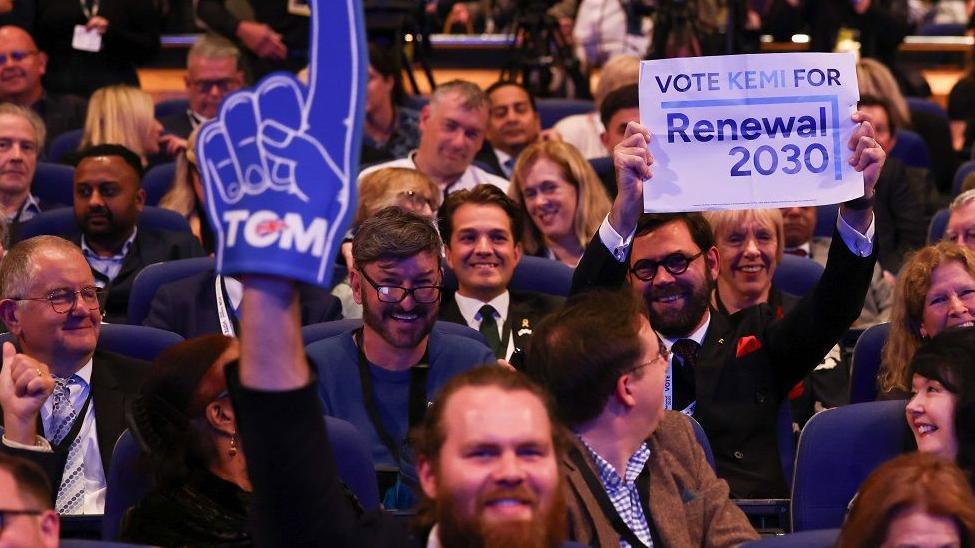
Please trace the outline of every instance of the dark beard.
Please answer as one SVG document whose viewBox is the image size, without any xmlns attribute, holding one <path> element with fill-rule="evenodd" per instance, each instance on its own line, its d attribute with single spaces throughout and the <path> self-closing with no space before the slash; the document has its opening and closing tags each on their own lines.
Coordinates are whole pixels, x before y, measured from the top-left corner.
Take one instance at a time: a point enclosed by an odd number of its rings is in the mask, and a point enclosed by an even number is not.
<svg viewBox="0 0 975 548">
<path fill-rule="evenodd" d="M 669 338 L 678 338 L 690 335 L 700 322 L 710 303 L 713 281 L 707 272 L 707 283 L 702 284 L 691 292 L 686 306 L 680 311 L 664 315 L 656 312 L 651 304 L 654 296 L 652 286 L 646 289 L 650 292 L 644 294 L 644 298 L 651 325 L 655 331 Z"/>
<path fill-rule="evenodd" d="M 405 348 L 409 349 L 416 348 L 429 334 L 432 329 L 434 321 L 429 318 L 430 306 L 437 306 L 433 304 L 415 305 L 413 312 L 417 313 L 420 317 L 418 321 L 424 322 L 423 328 L 415 332 L 411 338 L 405 339 L 398 338 L 396 333 L 389 332 L 383 324 L 386 315 L 391 314 L 393 310 L 383 310 L 388 307 L 380 306 L 380 310 L 373 310 L 367 299 L 363 298 L 362 303 L 363 310 L 362 317 L 364 323 L 380 336 L 391 346 L 395 348 Z"/>
<path fill-rule="evenodd" d="M 567 531 L 565 503 L 561 481 L 551 508 L 544 515 L 538 513 L 529 521 L 523 521 L 487 524 L 476 518 L 471 519 L 460 515 L 457 510 L 461 505 L 454 502 L 448 492 L 439 493 L 434 510 L 437 526 L 437 532 L 443 548 L 554 548 L 563 542 Z M 524 486 L 514 489 L 493 490 L 494 495 L 505 491 L 525 492 L 529 488 Z"/>
</svg>

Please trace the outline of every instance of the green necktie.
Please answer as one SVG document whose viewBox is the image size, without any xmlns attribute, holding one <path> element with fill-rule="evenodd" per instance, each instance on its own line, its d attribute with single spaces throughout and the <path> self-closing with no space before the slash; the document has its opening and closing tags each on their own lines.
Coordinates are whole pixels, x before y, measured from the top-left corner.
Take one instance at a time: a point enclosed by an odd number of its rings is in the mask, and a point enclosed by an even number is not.
<svg viewBox="0 0 975 548">
<path fill-rule="evenodd" d="M 483 334 L 495 356 L 500 358 L 504 356 L 504 349 L 501 349 L 501 342 L 497 322 L 495 316 L 495 309 L 490 305 L 485 305 L 480 308 L 479 312 L 482 318 L 480 324 L 479 331 Z"/>
</svg>

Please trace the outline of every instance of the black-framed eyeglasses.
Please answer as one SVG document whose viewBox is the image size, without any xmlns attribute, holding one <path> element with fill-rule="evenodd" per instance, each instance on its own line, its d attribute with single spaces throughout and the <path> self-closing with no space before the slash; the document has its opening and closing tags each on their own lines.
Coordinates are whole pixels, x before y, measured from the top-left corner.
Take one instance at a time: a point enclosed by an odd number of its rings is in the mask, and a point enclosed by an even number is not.
<svg viewBox="0 0 975 548">
<path fill-rule="evenodd" d="M 359 270 L 363 277 L 377 292 L 378 297 L 381 302 L 390 303 L 398 303 L 404 300 L 408 295 L 412 295 L 413 299 L 418 303 L 426 304 L 437 302 L 440 297 L 442 286 L 433 285 L 408 288 L 391 285 L 381 285 L 372 280 L 363 270 Z"/>
<path fill-rule="evenodd" d="M 8 516 L 21 515 L 32 515 L 34 516 L 42 514 L 45 510 L 21 509 L 20 510 L 14 509 L 0 509 L 0 532 L 2 532 L 5 527 Z"/>
<path fill-rule="evenodd" d="M 15 62 L 21 62 L 29 57 L 38 53 L 36 50 L 15 50 L 5 54 L 0 54 L 0 67 L 6 64 L 9 59 Z"/>
<path fill-rule="evenodd" d="M 76 291 L 68 289 L 62 289 L 54 290 L 45 297 L 27 298 L 14 298 L 13 301 L 48 301 L 56 313 L 63 314 L 71 312 L 76 305 L 78 295 L 81 295 L 83 301 L 88 310 L 94 310 L 100 308 L 101 303 L 100 299 L 105 290 L 93 286 L 89 286 Z"/>
<path fill-rule="evenodd" d="M 653 280 L 659 267 L 662 266 L 670 274 L 674 276 L 682 274 L 687 271 L 691 262 L 703 255 L 703 251 L 691 256 L 684 255 L 683 253 L 677 252 L 671 254 L 658 261 L 647 259 L 642 259 L 636 262 L 629 271 L 640 280 L 648 282 Z"/>
<path fill-rule="evenodd" d="M 190 81 L 190 85 L 194 87 L 199 93 L 208 93 L 215 85 L 221 93 L 225 93 L 229 91 L 237 89 L 239 86 L 237 79 L 233 78 L 225 78 L 221 79 L 214 79 L 210 80 L 204 79 Z"/>
</svg>

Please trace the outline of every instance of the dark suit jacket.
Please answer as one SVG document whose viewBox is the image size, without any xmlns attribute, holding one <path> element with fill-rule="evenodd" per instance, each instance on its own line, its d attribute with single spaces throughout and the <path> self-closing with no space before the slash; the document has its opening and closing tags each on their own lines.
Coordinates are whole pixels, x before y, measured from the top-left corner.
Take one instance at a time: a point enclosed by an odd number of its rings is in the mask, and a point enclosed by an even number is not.
<svg viewBox="0 0 975 548">
<path fill-rule="evenodd" d="M 181 111 L 163 117 L 159 120 L 166 132 L 177 136 L 181 138 L 186 139 L 192 131 L 193 127 L 187 112 Z"/>
<path fill-rule="evenodd" d="M 122 267 L 115 279 L 108 285 L 109 291 L 104 307 L 105 313 L 104 320 L 111 323 L 127 323 L 127 308 L 129 295 L 135 277 L 144 267 L 158 262 L 205 256 L 205 252 L 197 239 L 190 233 L 144 228 L 140 227 L 132 246 L 123 261 Z M 81 233 L 75 233 L 68 238 L 80 245 Z M 94 272 L 96 279 L 101 275 Z"/>
<path fill-rule="evenodd" d="M 838 234 L 834 234 L 826 267 L 819 284 L 779 320 L 767 304 L 746 308 L 728 317 L 713 309 L 695 371 L 697 405 L 694 415 L 708 433 L 720 477 L 728 481 L 734 498 L 784 498 L 789 496 L 782 474 L 777 442 L 777 420 L 780 406 L 791 388 L 814 369 L 858 316 L 871 278 L 878 247 L 869 258 L 853 256 Z M 616 261 L 596 234 L 591 241 L 573 277 L 573 293 L 595 287 L 620 287 L 625 281 L 627 264 Z"/>
<path fill-rule="evenodd" d="M 45 148 L 58 136 L 68 131 L 82 128 L 84 125 L 87 106 L 87 102 L 84 98 L 68 94 L 56 94 L 44 93 L 40 99 L 30 106 L 43 120 L 47 130 Z"/>
<path fill-rule="evenodd" d="M 150 311 L 142 325 L 160 328 L 174 332 L 186 338 L 221 332 L 214 289 L 215 276 L 213 271 L 207 271 L 179 280 L 165 284 L 159 288 L 151 303 Z M 302 325 L 341 319 L 341 302 L 325 290 L 317 287 L 299 284 L 299 297 Z"/>
<path fill-rule="evenodd" d="M 518 349 L 527 350 L 532 331 L 545 316 L 563 305 L 564 299 L 560 297 L 534 292 L 511 291 L 508 315 L 508 319 L 514 341 L 514 347 Z M 440 320 L 467 325 L 459 309 L 453 292 L 448 292 L 443 295 L 438 316 Z"/>
<path fill-rule="evenodd" d="M 678 412 L 666 411 L 657 428 L 647 441 L 650 450 L 649 471 L 649 488 L 648 499 L 653 527 L 656 533 L 654 540 L 668 547 L 717 546 L 732 546 L 759 538 L 743 513 L 729 498 L 727 483 L 716 477 L 695 437 L 688 419 Z M 619 546 L 620 537 L 602 510 L 596 497 L 590 489 L 575 461 L 566 455 L 561 461 L 567 484 L 570 537 L 581 543 L 592 546 Z M 573 435 L 570 450 L 581 453 L 595 476 L 598 472 L 583 445 Z"/>
<path fill-rule="evenodd" d="M 91 380 L 92 400 L 91 404 L 94 409 L 96 429 L 103 469 L 108 477 L 112 454 L 116 442 L 127 427 L 125 416 L 127 408 L 138 393 L 150 367 L 150 363 L 97 349 L 94 355 Z M 21 456 L 38 464 L 47 474 L 55 493 L 60 482 L 67 456 L 67 450 L 50 453 L 13 449 L 0 444 L 0 452 Z"/>
<path fill-rule="evenodd" d="M 490 143 L 485 139 L 482 147 L 473 160 L 479 163 L 481 168 L 492 174 L 504 178 L 508 178 L 505 174 Z"/>
<path fill-rule="evenodd" d="M 876 222 L 876 241 L 879 251 L 878 259 L 883 269 L 896 274 L 902 266 L 905 254 L 926 244 L 928 221 L 925 215 L 924 187 L 929 184 L 926 170 L 910 167 L 895 158 L 888 158 L 883 167 L 877 184 L 874 210 Z"/>
</svg>

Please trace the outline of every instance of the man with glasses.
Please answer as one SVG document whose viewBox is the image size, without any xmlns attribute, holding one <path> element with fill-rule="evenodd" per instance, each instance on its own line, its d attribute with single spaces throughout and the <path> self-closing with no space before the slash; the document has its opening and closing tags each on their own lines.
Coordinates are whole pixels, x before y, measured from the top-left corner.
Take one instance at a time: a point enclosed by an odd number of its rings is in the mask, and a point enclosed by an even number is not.
<svg viewBox="0 0 975 548">
<path fill-rule="evenodd" d="M 527 373 L 541 383 L 553 396 L 557 416 L 571 431 L 569 449 L 561 461 L 569 487 L 570 539 L 592 546 L 649 546 L 732 546 L 758 538 L 744 514 L 729 500 L 727 483 L 716 477 L 696 439 L 689 420 L 679 412 L 664 410 L 663 399 L 669 353 L 647 319 L 642 303 L 631 292 L 598 290 L 580 296 L 544 320 L 537 329 L 527 364 Z"/>
<path fill-rule="evenodd" d="M 455 375 L 477 366 L 497 362 L 491 350 L 471 339 L 436 329 L 442 282 L 442 244 L 435 228 L 427 218 L 390 206 L 361 223 L 352 245 L 354 267 L 350 274 L 350 282 L 355 300 L 363 306 L 363 326 L 307 346 L 308 356 L 318 366 L 320 394 L 326 414 L 350 421 L 370 439 L 373 463 L 380 470 L 402 473 L 380 475 L 383 487 L 394 487 L 403 482 L 410 487 L 415 487 L 414 463 L 404 444 L 409 427 L 416 425 L 442 385 Z M 399 500 L 409 506 L 408 496 Z"/>
<path fill-rule="evenodd" d="M 241 55 L 239 50 L 228 40 L 219 36 L 207 34 L 197 40 L 187 54 L 187 72 L 184 78 L 189 104 L 187 111 L 173 113 L 159 119 L 166 131 L 186 140 L 194 128 L 216 116 L 218 106 L 225 96 L 244 86 L 244 74 L 240 65 Z"/>
<path fill-rule="evenodd" d="M 665 407 L 693 415 L 704 428 L 712 444 L 719 475 L 728 481 L 734 498 L 786 498 L 788 494 L 778 448 L 780 408 L 792 386 L 810 374 L 859 315 L 875 264 L 872 198 L 886 155 L 876 141 L 868 118 L 857 112 L 852 119 L 859 124 L 849 142 L 845 160 L 864 175 L 865 197 L 842 205 L 827 264 L 819 284 L 780 320 L 766 304 L 748 308 L 728 317 L 711 310 L 711 294 L 718 271 L 718 254 L 709 225 L 700 213 L 643 214 L 643 181 L 652 179 L 652 160 L 648 148 L 650 133 L 639 124 L 631 121 L 614 153 L 619 191 L 611 211 L 587 249 L 572 279 L 575 292 L 598 286 L 617 287 L 625 283 L 643 298 L 651 324 L 673 356 L 665 387 Z"/>
<path fill-rule="evenodd" d="M 975 251 L 975 190 L 968 190 L 958 195 L 952 202 L 949 208 L 949 219 L 942 239 L 957 243 Z"/>
<path fill-rule="evenodd" d="M 87 102 L 80 97 L 64 94 L 53 94 L 44 90 L 41 79 L 47 68 L 47 55 L 38 49 L 31 35 L 18 26 L 2 26 L 0 30 L 0 102 L 9 102 L 32 109 L 42 118 L 47 129 L 47 140 L 39 144 L 48 145 L 52 139 L 65 132 L 83 127 Z"/>
<path fill-rule="evenodd" d="M 39 236 L 19 243 L 10 250 L 0 266 L 0 317 L 13 336 L 20 353 L 7 343 L 3 350 L 3 370 L 0 376 L 0 407 L 3 411 L 4 434 L 0 452 L 15 451 L 39 464 L 50 475 L 51 485 L 58 486 L 55 507 L 60 514 L 103 514 L 107 472 L 115 442 L 125 428 L 125 403 L 136 395 L 149 364 L 96 350 L 102 317 L 99 307 L 99 291 L 86 261 L 78 247 L 66 240 L 52 236 Z"/>
<path fill-rule="evenodd" d="M 25 459 L 0 454 L 0 546 L 7 548 L 56 548 L 59 544 L 60 523 L 58 514 L 53 510 L 51 502 L 51 488 L 44 474 L 37 466 Z"/>
</svg>

